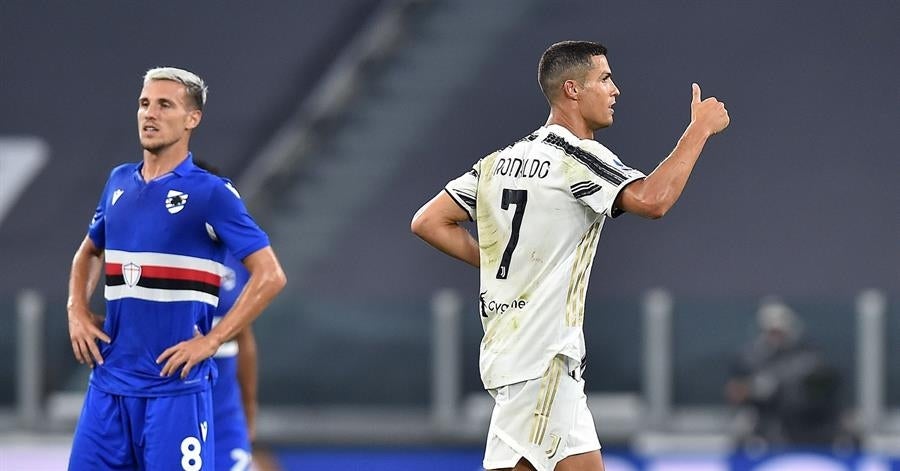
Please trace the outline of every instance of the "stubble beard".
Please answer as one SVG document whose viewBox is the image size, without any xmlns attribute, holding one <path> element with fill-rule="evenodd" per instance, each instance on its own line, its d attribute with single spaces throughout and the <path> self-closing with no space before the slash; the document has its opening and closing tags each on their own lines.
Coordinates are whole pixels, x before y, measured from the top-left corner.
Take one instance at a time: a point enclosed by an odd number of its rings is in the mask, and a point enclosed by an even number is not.
<svg viewBox="0 0 900 471">
<path fill-rule="evenodd" d="M 155 154 L 157 154 L 174 144 L 175 141 L 149 140 L 140 139 L 140 143 L 143 150 Z"/>
</svg>

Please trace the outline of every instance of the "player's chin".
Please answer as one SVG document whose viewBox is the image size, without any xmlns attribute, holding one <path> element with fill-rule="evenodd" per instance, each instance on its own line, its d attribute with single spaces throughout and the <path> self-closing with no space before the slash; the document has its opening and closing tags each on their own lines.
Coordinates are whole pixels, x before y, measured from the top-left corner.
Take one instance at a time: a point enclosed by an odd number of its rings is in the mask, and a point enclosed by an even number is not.
<svg viewBox="0 0 900 471">
<path fill-rule="evenodd" d="M 141 139 L 140 142 L 142 148 L 146 151 L 153 152 L 157 152 L 165 147 L 164 143 L 155 140 L 145 139 Z"/>
</svg>

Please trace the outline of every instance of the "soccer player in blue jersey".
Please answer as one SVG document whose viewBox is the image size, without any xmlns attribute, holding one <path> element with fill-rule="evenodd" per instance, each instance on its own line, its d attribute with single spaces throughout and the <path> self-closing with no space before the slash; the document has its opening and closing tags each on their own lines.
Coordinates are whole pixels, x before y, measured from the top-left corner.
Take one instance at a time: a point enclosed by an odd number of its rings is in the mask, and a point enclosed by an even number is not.
<svg viewBox="0 0 900 471">
<path fill-rule="evenodd" d="M 213 413 L 215 428 L 215 469 L 221 471 L 248 471 L 252 457 L 251 444 L 255 434 L 255 420 L 257 408 L 257 348 L 252 330 L 249 326 L 239 332 L 236 338 L 223 344 L 213 356 L 218 372 L 218 378 L 213 387 Z M 229 311 L 246 284 L 249 274 L 239 260 L 227 252 L 224 263 L 225 271 L 222 277 L 217 312 L 213 320 L 213 327 L 221 321 L 222 317 Z M 216 175 L 222 175 L 217 167 L 198 159 L 196 165 Z"/>
<path fill-rule="evenodd" d="M 93 368 L 82 412 L 75 431 L 69 465 L 70 470 L 122 469 L 199 471 L 213 469 L 214 456 L 211 387 L 216 371 L 211 357 L 220 346 L 246 328 L 283 288 L 287 280 L 266 235 L 251 218 L 232 183 L 197 167 L 189 150 L 189 138 L 200 123 L 207 93 L 205 83 L 192 72 L 174 68 L 158 68 L 147 71 L 138 102 L 137 121 L 143 161 L 119 166 L 111 172 L 84 240 L 74 255 L 69 283 L 68 324 L 75 359 Z M 213 328 L 211 324 L 218 302 L 225 253 L 232 253 L 249 271 L 248 283 L 227 316 Z M 87 304 L 97 280 L 92 268 L 105 261 L 106 318 L 100 327 Z"/>
<path fill-rule="evenodd" d="M 224 343 L 213 357 L 218 371 L 218 379 L 213 387 L 213 410 L 215 429 L 215 469 L 221 471 L 248 471 L 251 460 L 251 441 L 254 437 L 255 432 L 257 373 L 257 353 L 255 339 L 251 327 L 248 326 L 239 332 L 235 339 Z M 240 261 L 226 253 L 225 265 L 226 273 L 222 279 L 218 312 L 213 321 L 213 325 L 218 324 L 229 310 L 245 286 L 249 274 Z"/>
</svg>

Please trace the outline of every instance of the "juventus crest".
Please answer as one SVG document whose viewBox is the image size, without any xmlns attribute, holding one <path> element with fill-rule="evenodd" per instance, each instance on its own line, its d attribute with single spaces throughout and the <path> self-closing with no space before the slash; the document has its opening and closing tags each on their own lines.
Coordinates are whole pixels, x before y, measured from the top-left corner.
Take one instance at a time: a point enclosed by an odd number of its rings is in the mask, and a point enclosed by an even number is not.
<svg viewBox="0 0 900 471">
<path fill-rule="evenodd" d="M 169 190 L 165 200 L 165 206 L 170 214 L 175 214 L 182 211 L 188 200 L 188 194 L 175 190 Z"/>
</svg>

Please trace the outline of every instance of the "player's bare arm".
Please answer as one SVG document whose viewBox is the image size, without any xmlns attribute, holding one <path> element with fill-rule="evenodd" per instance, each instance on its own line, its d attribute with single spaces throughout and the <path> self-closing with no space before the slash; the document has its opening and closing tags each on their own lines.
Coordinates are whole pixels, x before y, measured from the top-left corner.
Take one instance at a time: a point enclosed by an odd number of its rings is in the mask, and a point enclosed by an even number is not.
<svg viewBox="0 0 900 471">
<path fill-rule="evenodd" d="M 467 212 L 458 205 L 446 192 L 442 191 L 419 209 L 412 219 L 411 226 L 412 232 L 440 251 L 476 267 L 480 267 L 480 256 L 478 243 L 469 232 L 460 223 L 469 220 Z"/>
<path fill-rule="evenodd" d="M 103 364 L 103 360 L 97 344 L 98 339 L 108 343 L 111 341 L 109 336 L 103 331 L 97 321 L 100 317 L 90 311 L 89 302 L 100 276 L 103 252 L 97 248 L 89 237 L 85 237 L 73 258 L 72 266 L 69 283 L 69 292 L 67 304 L 67 311 L 70 339 L 75 357 L 79 362 L 93 367 L 94 363 Z"/>
<path fill-rule="evenodd" d="M 165 350 L 156 360 L 157 364 L 165 362 L 160 374 L 162 376 L 169 376 L 181 368 L 181 378 L 186 377 L 193 366 L 212 356 L 224 342 L 233 338 L 254 320 L 286 285 L 286 277 L 272 247 L 265 247 L 246 257 L 243 262 L 251 275 L 243 291 L 228 314 L 205 336 L 199 333 L 194 338 L 179 343 Z"/>
<path fill-rule="evenodd" d="M 237 364 L 237 377 L 241 392 L 241 398 L 247 425 L 248 436 L 251 442 L 255 441 L 256 423 L 256 418 L 258 406 L 257 398 L 258 376 L 257 349 L 255 337 L 251 326 L 247 326 L 237 335 L 236 340 L 238 345 Z"/>
<path fill-rule="evenodd" d="M 620 193 L 615 203 L 617 207 L 625 211 L 653 219 L 659 218 L 667 213 L 679 198 L 698 159 L 708 138 L 729 126 L 730 119 L 724 104 L 712 96 L 701 101 L 701 89 L 696 83 L 692 85 L 693 93 L 691 108 L 691 122 L 668 157 L 660 163 L 658 167 L 645 178 L 631 183 Z"/>
</svg>

